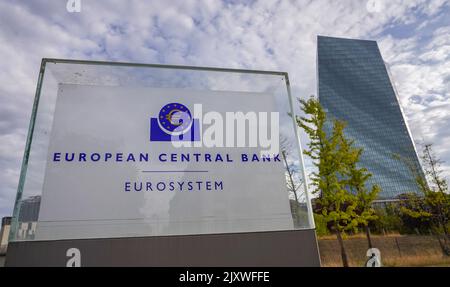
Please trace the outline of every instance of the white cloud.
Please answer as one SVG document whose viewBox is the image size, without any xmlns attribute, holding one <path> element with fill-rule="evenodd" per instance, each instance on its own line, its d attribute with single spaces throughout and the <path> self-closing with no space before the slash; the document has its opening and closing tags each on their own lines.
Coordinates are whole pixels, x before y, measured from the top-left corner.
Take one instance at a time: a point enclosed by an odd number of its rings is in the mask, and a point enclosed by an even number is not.
<svg viewBox="0 0 450 287">
<path fill-rule="evenodd" d="M 203 0 L 175 1 L 83 1 L 82 13 L 66 13 L 65 1 L 46 2 L 38 1 L 6 1 L 0 2 L 0 56 L 2 60 L 0 74 L 0 216 L 11 212 L 14 198 L 40 61 L 44 57 L 71 58 L 214 66 L 259 69 L 277 69 L 289 72 L 295 95 L 305 97 L 316 93 L 315 59 L 316 34 L 379 40 L 383 56 L 390 63 L 401 99 L 415 136 L 427 138 L 435 143 L 439 155 L 450 162 L 450 155 L 444 141 L 448 136 L 446 127 L 450 122 L 448 117 L 449 83 L 449 27 L 445 25 L 435 30 L 429 43 L 423 44 L 421 38 L 427 30 L 424 21 L 436 23 L 434 18 L 443 8 L 445 1 L 391 1 L 383 0 L 382 11 L 373 13 L 367 10 L 366 1 L 278 1 L 274 0 L 256 1 L 249 4 Z M 412 37 L 401 39 L 382 33 L 387 29 L 407 24 L 413 24 L 411 29 L 423 26 Z M 426 19 L 420 18 L 412 10 L 428 15 Z"/>
<path fill-rule="evenodd" d="M 431 36 L 418 33 L 413 37 L 401 40 L 388 36 L 380 41 L 381 52 L 390 65 L 394 80 L 414 138 L 417 142 L 428 143 L 434 143 L 434 148 L 438 156 L 447 162 L 442 166 L 445 171 L 444 175 L 450 180 L 450 151 L 448 147 L 450 116 L 450 59 L 449 55 L 450 49 L 449 26 L 444 26 L 435 30 Z M 425 9 L 428 13 L 437 13 L 437 8 Z M 439 3 L 432 7 L 437 7 Z"/>
</svg>

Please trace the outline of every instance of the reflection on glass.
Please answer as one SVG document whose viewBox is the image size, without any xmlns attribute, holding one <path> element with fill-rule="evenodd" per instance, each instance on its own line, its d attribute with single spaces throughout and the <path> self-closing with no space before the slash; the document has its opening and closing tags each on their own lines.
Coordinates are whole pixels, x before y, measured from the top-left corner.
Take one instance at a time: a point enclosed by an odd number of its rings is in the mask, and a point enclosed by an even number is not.
<svg viewBox="0 0 450 287">
<path fill-rule="evenodd" d="M 38 85 L 36 99 L 13 219 L 11 240 L 42 240 L 243 232 L 286 230 L 311 227 L 309 204 L 302 175 L 295 126 L 290 116 L 291 112 L 286 73 L 238 70 L 57 60 L 44 60 Z M 228 140 L 237 144 L 239 128 L 212 138 L 225 144 L 213 146 L 194 146 L 175 146 L 164 137 L 150 135 L 156 129 L 163 131 L 174 130 L 179 123 L 183 128 L 183 117 L 175 114 L 186 109 L 199 132 L 205 132 L 213 123 L 209 116 L 219 115 L 223 117 L 222 125 L 226 126 L 228 112 L 277 114 L 279 118 L 279 139 L 281 146 L 277 153 L 266 159 L 261 156 L 262 146 L 227 146 Z M 270 135 L 271 128 L 269 117 L 266 125 L 253 126 L 250 121 L 245 128 L 245 142 L 250 143 L 250 133 Z"/>
</svg>

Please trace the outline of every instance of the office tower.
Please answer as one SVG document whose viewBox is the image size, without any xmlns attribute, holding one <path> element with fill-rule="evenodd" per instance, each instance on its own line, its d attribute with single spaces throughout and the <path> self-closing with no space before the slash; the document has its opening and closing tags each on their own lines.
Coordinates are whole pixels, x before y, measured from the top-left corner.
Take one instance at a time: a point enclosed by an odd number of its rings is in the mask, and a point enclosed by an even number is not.
<svg viewBox="0 0 450 287">
<path fill-rule="evenodd" d="M 395 88 L 391 80 L 388 68 L 383 60 L 376 42 L 374 41 L 347 39 L 318 36 L 318 56 L 317 62 L 318 72 L 318 93 L 319 101 L 326 110 L 329 119 L 337 118 L 348 123 L 344 133 L 349 137 L 355 140 L 355 145 L 364 149 L 359 166 L 366 167 L 373 175 L 368 184 L 378 183 L 382 190 L 379 195 L 378 200 L 385 200 L 394 199 L 402 193 L 419 191 L 414 176 L 409 167 L 412 166 L 423 175 L 414 145 L 400 106 Z M 399 155 L 403 160 L 398 159 L 395 155 Z M 331 126 L 330 121 L 327 126 L 328 130 Z"/>
</svg>

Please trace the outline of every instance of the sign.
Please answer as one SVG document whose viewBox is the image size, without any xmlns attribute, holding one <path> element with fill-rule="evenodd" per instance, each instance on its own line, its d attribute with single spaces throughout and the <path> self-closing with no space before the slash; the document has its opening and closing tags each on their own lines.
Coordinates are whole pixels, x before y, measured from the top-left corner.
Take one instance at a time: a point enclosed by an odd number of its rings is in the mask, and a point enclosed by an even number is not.
<svg viewBox="0 0 450 287">
<path fill-rule="evenodd" d="M 59 84 L 49 145 L 39 217 L 35 240 L 200 234 L 283 230 L 294 229 L 285 179 L 285 170 L 278 148 L 278 114 L 275 108 L 274 94 L 264 93 L 198 90 L 171 88 L 150 88 L 142 87 Z"/>
</svg>

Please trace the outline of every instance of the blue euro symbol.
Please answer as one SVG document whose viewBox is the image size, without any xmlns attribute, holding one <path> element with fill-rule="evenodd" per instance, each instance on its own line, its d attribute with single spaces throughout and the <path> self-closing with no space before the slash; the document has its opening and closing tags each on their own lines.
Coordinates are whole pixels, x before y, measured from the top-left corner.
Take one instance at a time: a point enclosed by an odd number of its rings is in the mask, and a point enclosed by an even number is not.
<svg viewBox="0 0 450 287">
<path fill-rule="evenodd" d="M 192 115 L 190 111 L 185 105 L 178 103 L 169 103 L 162 107 L 157 118 L 150 118 L 150 141 L 200 141 L 200 131 L 199 120 L 192 118 Z"/>
</svg>

